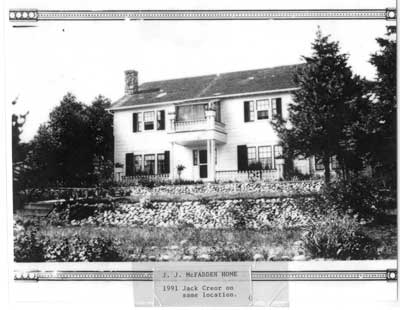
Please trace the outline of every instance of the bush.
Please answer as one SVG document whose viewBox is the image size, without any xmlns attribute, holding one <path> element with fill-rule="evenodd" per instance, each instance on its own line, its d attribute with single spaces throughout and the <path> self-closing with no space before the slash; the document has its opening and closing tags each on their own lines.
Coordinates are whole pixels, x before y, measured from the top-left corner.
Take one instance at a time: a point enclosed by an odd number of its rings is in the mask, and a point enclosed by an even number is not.
<svg viewBox="0 0 400 310">
<path fill-rule="evenodd" d="M 377 253 L 376 242 L 364 234 L 358 221 L 349 215 L 341 215 L 335 211 L 331 211 L 327 215 L 325 220 L 320 220 L 312 224 L 309 230 L 304 234 L 302 238 L 305 248 L 309 253 L 312 258 L 342 259 L 362 259 L 377 258 Z"/>
<path fill-rule="evenodd" d="M 383 213 L 388 209 L 395 208 L 396 204 L 395 193 L 381 189 L 372 178 L 364 177 L 357 177 L 348 181 L 342 180 L 338 180 L 333 182 L 324 188 L 322 194 L 325 199 L 327 204 L 336 209 L 352 215 L 356 215 L 361 218 L 368 220 L 372 220 L 377 216 Z"/>
<path fill-rule="evenodd" d="M 100 199 L 92 198 L 94 199 L 75 200 L 56 203 L 54 208 L 49 216 L 49 222 L 54 225 L 62 225 L 68 223 L 73 220 L 79 220 L 87 218 L 96 214 L 101 213 L 105 211 L 110 211 L 115 209 L 115 203 L 110 199 Z"/>
<path fill-rule="evenodd" d="M 14 260 L 17 262 L 41 262 L 45 261 L 43 245 L 41 241 L 37 236 L 37 229 L 26 229 L 22 226 L 15 224 L 14 227 Z"/>
<path fill-rule="evenodd" d="M 51 240 L 47 239 L 45 242 L 46 245 L 45 250 L 45 260 L 50 261 L 57 261 L 72 262 L 87 261 L 91 262 L 98 261 L 121 261 L 121 257 L 116 247 L 116 242 L 112 239 L 101 237 L 97 237 L 86 239 L 81 238 L 78 234 L 74 234 L 71 238 L 64 238 L 56 240 Z"/>
</svg>

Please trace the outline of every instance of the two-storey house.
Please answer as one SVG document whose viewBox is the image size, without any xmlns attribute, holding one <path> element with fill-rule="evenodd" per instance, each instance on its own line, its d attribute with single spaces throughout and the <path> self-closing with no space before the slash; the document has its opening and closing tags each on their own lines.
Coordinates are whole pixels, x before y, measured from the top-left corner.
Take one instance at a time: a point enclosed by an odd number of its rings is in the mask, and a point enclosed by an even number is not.
<svg viewBox="0 0 400 310">
<path fill-rule="evenodd" d="M 293 82 L 292 76 L 298 65 L 269 68 L 150 82 L 139 85 L 137 71 L 131 70 L 125 71 L 125 95 L 114 103 L 110 109 L 114 116 L 115 162 L 120 164 L 118 178 L 132 178 L 143 175 L 156 175 L 160 177 L 210 181 L 217 180 L 245 180 L 256 172 L 260 178 L 275 180 L 283 177 L 282 148 L 278 145 L 279 140 L 271 125 L 273 115 L 278 114 L 285 118 L 288 114 L 288 105 L 292 102 L 291 93 L 296 87 Z M 308 158 L 295 163 L 303 173 L 310 173 L 316 168 Z M 184 166 L 183 170 L 177 167 Z"/>
</svg>

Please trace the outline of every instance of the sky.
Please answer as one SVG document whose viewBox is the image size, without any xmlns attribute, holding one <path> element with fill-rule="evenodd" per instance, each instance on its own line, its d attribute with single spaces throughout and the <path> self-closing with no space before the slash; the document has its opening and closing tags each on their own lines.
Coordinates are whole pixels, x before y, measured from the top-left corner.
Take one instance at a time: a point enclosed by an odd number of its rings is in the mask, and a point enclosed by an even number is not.
<svg viewBox="0 0 400 310">
<path fill-rule="evenodd" d="M 349 63 L 356 74 L 372 79 L 375 75 L 374 67 L 368 63 L 371 54 L 379 50 L 375 38 L 383 36 L 389 23 L 385 21 L 164 21 L 76 22 L 43 22 L 32 28 L 12 28 L 9 23 L 6 28 L 5 60 L 6 64 L 6 103 L 18 98 L 17 105 L 10 108 L 10 113 L 29 113 L 22 137 L 22 141 L 29 141 L 35 134 L 40 124 L 46 122 L 50 111 L 56 106 L 67 92 L 72 92 L 82 102 L 89 104 L 99 93 L 115 101 L 124 94 L 124 70 L 133 69 L 138 70 L 140 83 L 149 81 L 269 67 L 299 63 L 302 55 L 310 55 L 312 42 L 319 25 L 324 34 L 330 34 L 332 39 L 340 42 L 341 51 L 349 54 Z M 303 1 L 300 5 L 293 1 L 246 1 L 246 5 L 233 1 L 220 1 L 218 7 L 210 1 L 185 1 L 184 7 L 178 5 L 178 1 L 156 1 L 138 2 L 127 7 L 123 1 L 114 0 L 112 7 L 104 1 L 72 1 L 51 5 L 49 1 L 35 1 L 37 5 L 32 6 L 32 1 L 9 1 L 8 6 L 14 8 L 33 7 L 41 9 L 184 9 L 243 9 L 256 8 L 267 9 L 290 8 L 383 8 L 395 6 L 395 1 L 378 0 L 348 1 Z"/>
</svg>

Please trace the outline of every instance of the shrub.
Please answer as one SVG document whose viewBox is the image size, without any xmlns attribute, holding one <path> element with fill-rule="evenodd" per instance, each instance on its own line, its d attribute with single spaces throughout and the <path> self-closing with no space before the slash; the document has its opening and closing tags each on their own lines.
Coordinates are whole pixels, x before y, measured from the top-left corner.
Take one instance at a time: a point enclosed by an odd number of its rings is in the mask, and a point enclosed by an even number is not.
<svg viewBox="0 0 400 310">
<path fill-rule="evenodd" d="M 78 220 L 85 219 L 96 214 L 115 209 L 115 205 L 113 201 L 109 199 L 101 199 L 93 198 L 91 199 L 77 200 L 67 201 L 56 203 L 53 210 L 49 216 L 49 222 L 55 225 L 62 225 L 68 223 L 73 220 Z"/>
<path fill-rule="evenodd" d="M 339 180 L 332 182 L 329 186 L 325 186 L 322 194 L 329 206 L 349 214 L 356 215 L 367 220 L 373 219 L 380 214 L 384 213 L 386 210 L 395 206 L 395 194 L 381 189 L 372 178 L 364 177 L 358 177 L 347 181 L 345 180 Z"/>
<path fill-rule="evenodd" d="M 236 244 L 225 245 L 220 244 L 212 247 L 209 252 L 210 260 L 215 261 L 250 261 L 253 259 L 253 255 L 251 251 L 247 247 Z"/>
<path fill-rule="evenodd" d="M 14 260 L 17 262 L 40 262 L 44 261 L 44 251 L 42 242 L 39 239 L 37 235 L 37 229 L 34 227 L 30 227 L 31 223 L 24 222 L 18 221 L 14 221 Z"/>
<path fill-rule="evenodd" d="M 121 261 L 121 257 L 116 247 L 116 242 L 109 238 L 97 237 L 86 239 L 81 238 L 78 234 L 74 234 L 71 238 L 65 238 L 57 240 L 47 240 L 46 243 L 47 243 L 45 255 L 46 260 L 50 260 L 72 262 L 87 261 L 91 262 L 98 261 Z"/>
<path fill-rule="evenodd" d="M 376 242 L 367 236 L 362 231 L 361 226 L 354 217 L 347 215 L 341 216 L 337 211 L 332 211 L 327 214 L 325 219 L 313 223 L 308 231 L 303 235 L 302 239 L 305 248 L 309 253 L 312 258 L 351 259 L 360 259 L 377 258 Z"/>
</svg>

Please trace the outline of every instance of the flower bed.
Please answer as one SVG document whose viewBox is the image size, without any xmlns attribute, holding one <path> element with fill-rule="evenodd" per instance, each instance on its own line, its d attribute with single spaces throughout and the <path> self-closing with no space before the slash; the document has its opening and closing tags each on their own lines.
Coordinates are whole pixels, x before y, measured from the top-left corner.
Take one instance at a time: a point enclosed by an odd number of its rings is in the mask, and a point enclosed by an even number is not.
<svg viewBox="0 0 400 310">
<path fill-rule="evenodd" d="M 318 211 L 318 197 L 309 197 L 287 198 L 274 198 L 222 200 L 173 202 L 152 202 L 144 199 L 138 203 L 119 203 L 113 208 L 98 212 L 86 218 L 77 218 L 70 221 L 70 225 L 114 225 L 138 227 L 152 226 L 157 227 L 188 227 L 222 229 L 240 228 L 247 229 L 261 229 L 273 227 L 302 227 L 321 217 L 321 212 Z M 61 209 L 64 211 L 59 215 L 65 218 L 64 213 L 71 213 L 68 208 L 76 208 L 76 203 L 67 208 Z M 53 216 L 57 216 L 57 211 Z"/>
<path fill-rule="evenodd" d="M 314 180 L 312 181 L 305 181 L 259 182 L 237 183 L 212 183 L 189 185 L 165 185 L 152 188 L 142 187 L 134 187 L 130 188 L 131 192 L 131 195 L 168 194 L 172 195 L 187 194 L 221 193 L 254 192 L 258 192 L 281 193 L 285 194 L 294 193 L 314 193 L 320 191 L 324 181 L 318 180 Z"/>
</svg>

